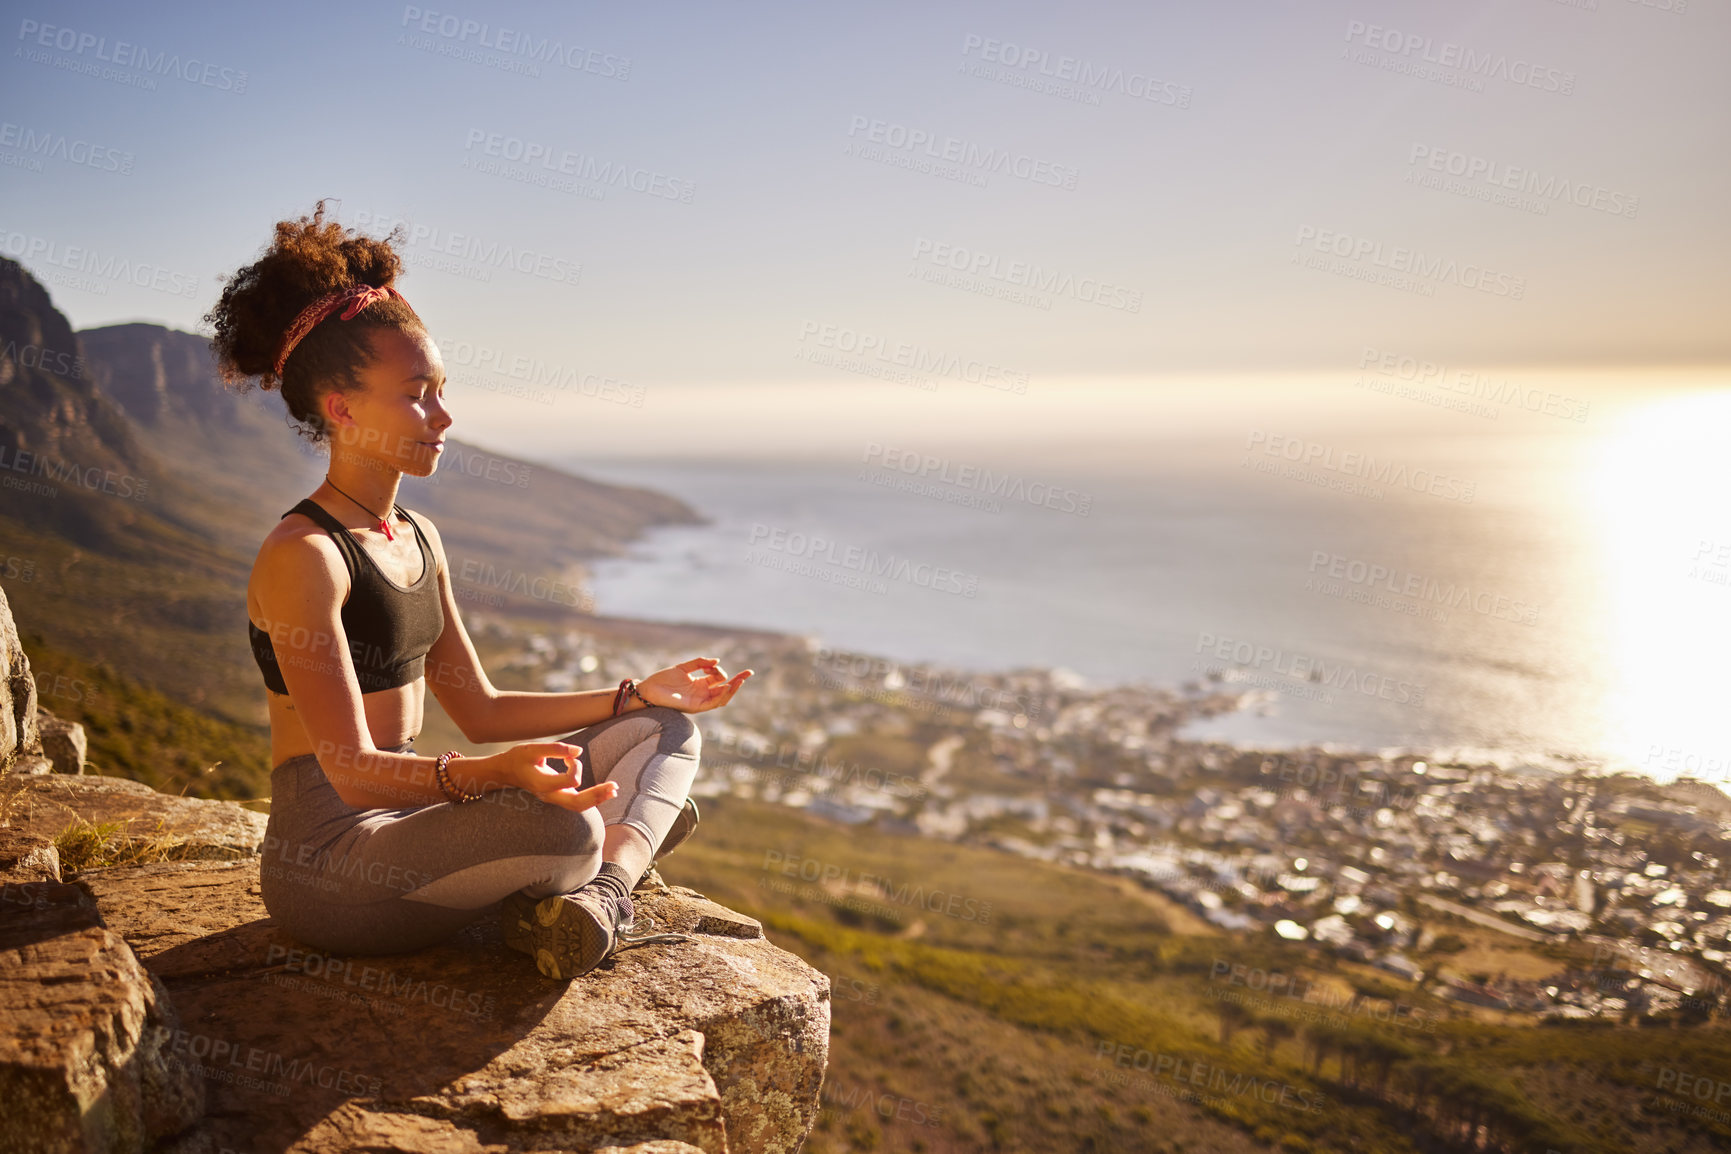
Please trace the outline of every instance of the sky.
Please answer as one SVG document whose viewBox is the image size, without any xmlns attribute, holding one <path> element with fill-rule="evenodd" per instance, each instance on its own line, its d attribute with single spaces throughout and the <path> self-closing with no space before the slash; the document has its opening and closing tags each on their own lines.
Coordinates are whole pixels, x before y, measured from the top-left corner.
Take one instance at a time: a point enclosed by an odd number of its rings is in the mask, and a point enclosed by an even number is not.
<svg viewBox="0 0 1731 1154">
<path fill-rule="evenodd" d="M 1501 0 L 1495 3 L 948 4 L 479 4 L 458 5 L 6 3 L 9 51 L 0 84 L 0 251 L 27 264 L 78 328 L 145 319 L 197 332 L 226 275 L 257 256 L 276 222 L 328 199 L 342 222 L 378 236 L 401 223 L 409 269 L 400 286 L 439 342 L 470 437 L 550 448 L 585 439 L 601 455 L 727 437 L 741 447 L 796 446 L 827 425 L 893 412 L 934 427 L 1085 436 L 1141 405 L 1147 432 L 1171 417 L 1160 398 L 1256 378 L 1292 405 L 1338 394 L 1367 365 L 1624 375 L 1712 372 L 1731 359 L 1727 128 L 1731 18 L 1723 7 L 1680 0 Z"/>
</svg>

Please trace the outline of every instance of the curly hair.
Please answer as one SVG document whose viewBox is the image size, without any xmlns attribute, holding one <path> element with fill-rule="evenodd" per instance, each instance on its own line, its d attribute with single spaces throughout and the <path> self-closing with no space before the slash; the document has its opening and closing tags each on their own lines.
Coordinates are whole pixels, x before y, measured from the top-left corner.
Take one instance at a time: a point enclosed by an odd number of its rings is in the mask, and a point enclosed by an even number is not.
<svg viewBox="0 0 1731 1154">
<path fill-rule="evenodd" d="M 327 392 L 352 393 L 365 389 L 357 373 L 376 359 L 370 342 L 373 329 L 426 332 L 418 315 L 400 298 L 392 297 L 371 304 L 349 321 L 320 323 L 295 346 L 278 379 L 273 364 L 289 328 L 303 308 L 325 294 L 361 283 L 377 287 L 392 285 L 404 268 L 392 242 L 401 243 L 400 227 L 382 239 L 363 236 L 325 219 L 325 201 L 320 199 L 312 216 L 277 222 L 273 242 L 258 259 L 225 279 L 220 299 L 203 319 L 213 327 L 212 346 L 224 384 L 244 393 L 256 377 L 262 389 L 278 388 L 300 432 L 315 444 L 327 442 L 331 436 L 319 404 Z"/>
</svg>

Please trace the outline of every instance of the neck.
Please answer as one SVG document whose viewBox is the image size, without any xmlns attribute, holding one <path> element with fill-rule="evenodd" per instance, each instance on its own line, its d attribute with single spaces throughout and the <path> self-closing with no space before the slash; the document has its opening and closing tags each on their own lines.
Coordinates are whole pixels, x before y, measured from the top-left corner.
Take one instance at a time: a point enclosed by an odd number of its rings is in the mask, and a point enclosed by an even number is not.
<svg viewBox="0 0 1731 1154">
<path fill-rule="evenodd" d="M 401 471 L 378 462 L 358 463 L 334 458 L 324 481 L 316 492 L 327 496 L 333 505 L 358 518 L 364 516 L 362 508 L 375 517 L 390 521 L 394 516 L 393 507 L 397 500 Z"/>
</svg>

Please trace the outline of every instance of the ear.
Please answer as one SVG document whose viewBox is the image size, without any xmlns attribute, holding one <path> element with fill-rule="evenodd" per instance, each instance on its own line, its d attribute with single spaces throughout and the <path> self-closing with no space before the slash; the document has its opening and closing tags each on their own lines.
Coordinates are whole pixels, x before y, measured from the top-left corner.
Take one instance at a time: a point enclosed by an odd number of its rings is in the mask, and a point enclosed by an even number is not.
<svg viewBox="0 0 1731 1154">
<path fill-rule="evenodd" d="M 334 427 L 345 427 L 355 425 L 355 419 L 349 410 L 346 394 L 333 389 L 325 394 L 320 403 L 330 425 Z"/>
</svg>

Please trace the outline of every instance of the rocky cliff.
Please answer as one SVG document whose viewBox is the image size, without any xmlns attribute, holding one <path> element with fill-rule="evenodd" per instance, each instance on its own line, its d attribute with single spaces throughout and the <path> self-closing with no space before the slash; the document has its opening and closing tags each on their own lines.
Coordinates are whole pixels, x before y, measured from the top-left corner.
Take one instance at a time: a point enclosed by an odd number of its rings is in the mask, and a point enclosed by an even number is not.
<svg viewBox="0 0 1731 1154">
<path fill-rule="evenodd" d="M 56 763 L 43 749 L 33 681 L 2 589 L 0 593 L 0 947 L 0 1129 L 7 1150 L 221 1154 L 225 1151 L 638 1151 L 797 1151 L 815 1122 L 828 1048 L 829 980 L 764 937 L 757 922 L 652 876 L 637 902 L 660 925 L 694 934 L 693 942 L 628 949 L 580 980 L 550 981 L 501 943 L 493 908 L 448 942 L 410 955 L 347 958 L 310 951 L 274 925 L 257 896 L 265 816 L 235 803 L 164 796 L 135 782 L 84 774 L 70 757 Z M 55 843 L 86 853 L 94 835 L 79 822 L 95 823 L 103 862 L 135 856 L 173 859 L 75 870 Z"/>
</svg>

